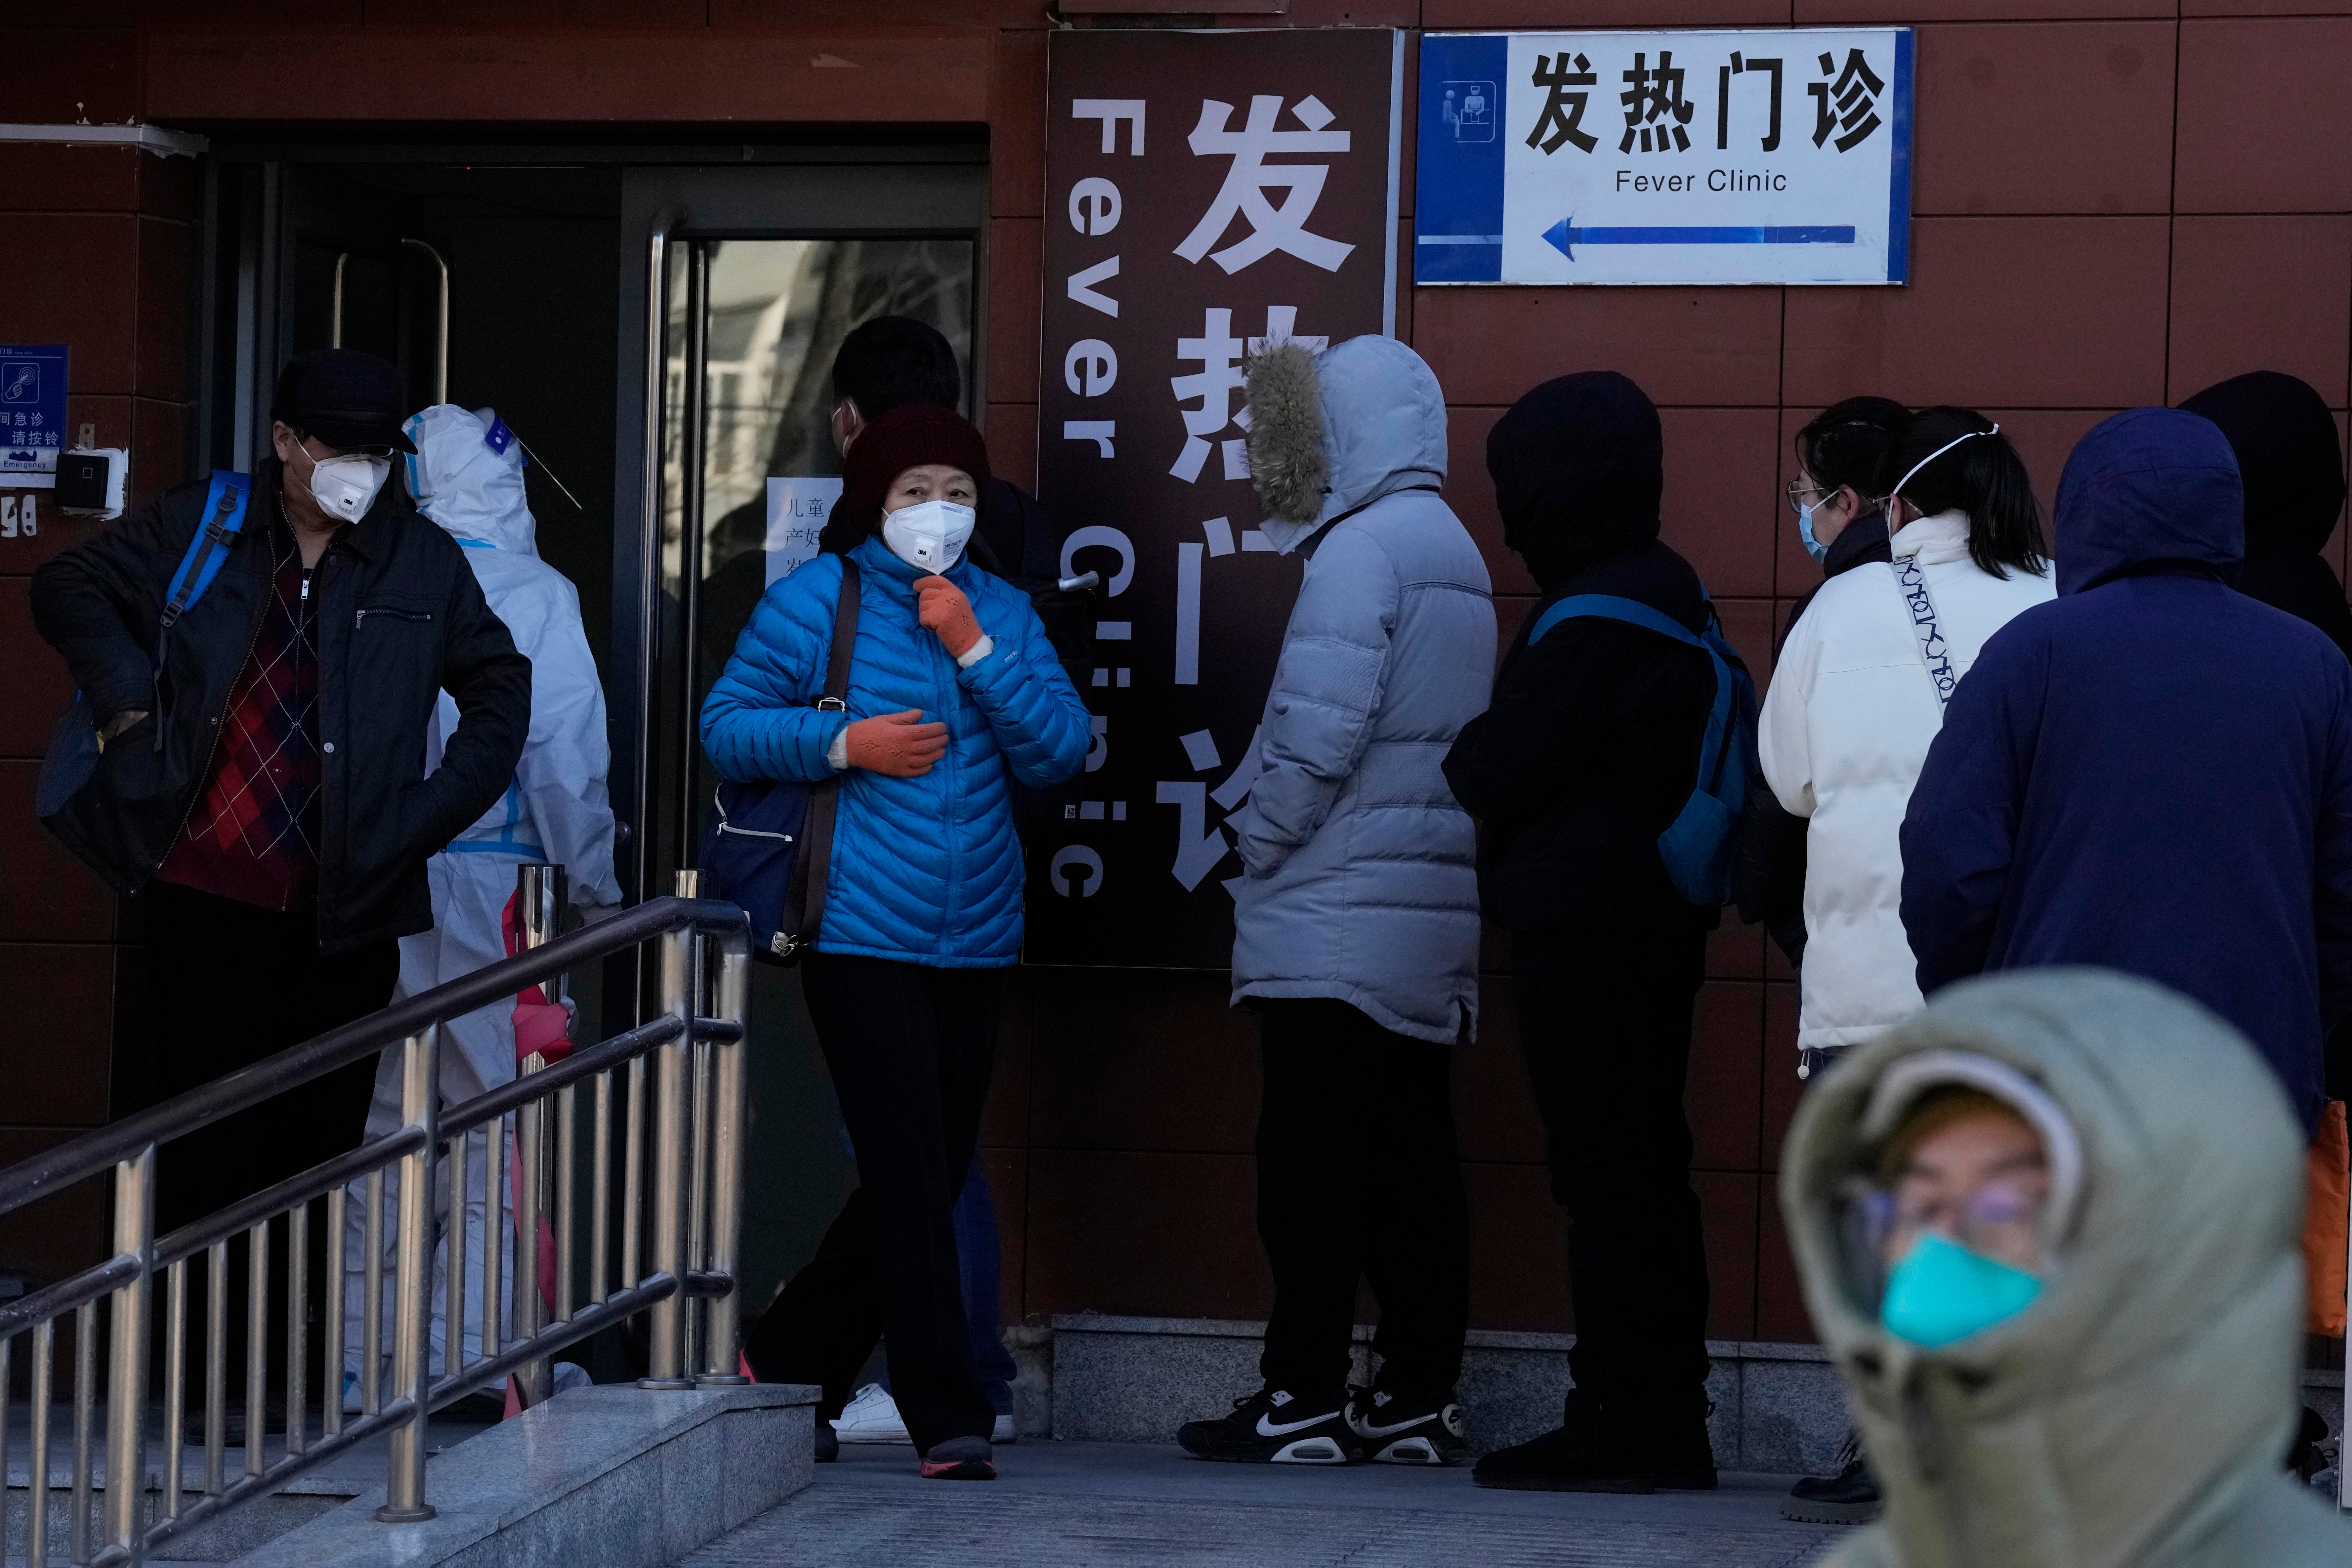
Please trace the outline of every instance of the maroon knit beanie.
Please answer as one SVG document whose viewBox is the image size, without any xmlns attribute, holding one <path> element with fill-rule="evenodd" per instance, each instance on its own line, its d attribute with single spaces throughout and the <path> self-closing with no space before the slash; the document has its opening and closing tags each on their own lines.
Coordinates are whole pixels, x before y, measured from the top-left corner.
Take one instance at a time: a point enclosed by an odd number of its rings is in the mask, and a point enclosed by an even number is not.
<svg viewBox="0 0 2352 1568">
<path fill-rule="evenodd" d="M 991 478 L 984 440 L 973 426 L 953 410 L 929 405 L 904 405 L 868 423 L 858 434 L 845 458 L 843 492 L 825 528 L 823 548 L 845 552 L 879 531 L 884 500 L 893 480 L 908 468 L 928 464 L 943 464 L 964 470 L 982 485 Z"/>
</svg>

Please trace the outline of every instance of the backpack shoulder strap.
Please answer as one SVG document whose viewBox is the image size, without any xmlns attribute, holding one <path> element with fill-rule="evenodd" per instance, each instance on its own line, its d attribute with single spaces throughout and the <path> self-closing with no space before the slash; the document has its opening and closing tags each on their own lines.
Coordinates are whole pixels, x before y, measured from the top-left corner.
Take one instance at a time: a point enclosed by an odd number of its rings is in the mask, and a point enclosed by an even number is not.
<svg viewBox="0 0 2352 1568">
<path fill-rule="evenodd" d="M 1580 595 L 1561 599 L 1546 611 L 1528 636 L 1530 647 L 1561 621 L 1580 616 L 1604 617 L 1641 627 L 1704 652 L 1710 661 L 1715 676 L 1715 691 L 1702 741 L 1698 773 L 1699 789 L 1706 789 L 1717 775 L 1727 749 L 1727 733 L 1732 715 L 1732 670 L 1715 637 L 1717 620 L 1711 599 L 1707 600 L 1709 636 L 1697 635 L 1675 618 L 1645 604 L 1618 595 Z"/>
<path fill-rule="evenodd" d="M 202 596 L 214 580 L 248 516 L 252 480 L 249 475 L 217 469 L 213 473 L 200 516 L 200 524 L 166 592 L 166 604 L 161 618 L 161 626 L 168 631 Z"/>
<path fill-rule="evenodd" d="M 1563 620 L 1580 617 L 1601 617 L 1635 626 L 1689 646 L 1705 647 L 1702 638 L 1673 617 L 1647 605 L 1623 596 L 1605 595 L 1574 595 L 1558 601 L 1544 613 L 1528 637 L 1530 647 Z"/>
</svg>

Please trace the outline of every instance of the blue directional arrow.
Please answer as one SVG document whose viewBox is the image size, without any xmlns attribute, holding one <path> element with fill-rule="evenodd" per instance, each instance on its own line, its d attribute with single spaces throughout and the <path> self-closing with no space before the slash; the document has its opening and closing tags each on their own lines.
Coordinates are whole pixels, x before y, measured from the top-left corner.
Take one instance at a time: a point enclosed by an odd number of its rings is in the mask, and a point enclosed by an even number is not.
<svg viewBox="0 0 2352 1568">
<path fill-rule="evenodd" d="M 1855 243 L 1855 229 L 1850 226 L 1574 227 L 1571 219 L 1562 219 L 1540 237 L 1573 261 L 1575 245 L 1850 245 Z"/>
</svg>

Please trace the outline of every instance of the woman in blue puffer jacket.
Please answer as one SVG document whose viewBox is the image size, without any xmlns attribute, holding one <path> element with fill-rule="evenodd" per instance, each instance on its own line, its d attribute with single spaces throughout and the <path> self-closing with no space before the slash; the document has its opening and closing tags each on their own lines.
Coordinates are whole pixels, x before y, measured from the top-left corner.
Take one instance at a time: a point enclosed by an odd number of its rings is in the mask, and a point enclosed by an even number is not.
<svg viewBox="0 0 2352 1568">
<path fill-rule="evenodd" d="M 804 1267 L 751 1333 L 745 1354 L 760 1380 L 821 1384 L 820 1448 L 878 1335 L 887 1341 L 891 1386 L 928 1477 L 991 1479 L 993 1412 L 975 1372 L 964 1321 L 950 1214 L 972 1156 L 995 1051 L 1000 971 L 1016 961 L 1022 938 L 1023 857 L 1010 809 L 1013 784 L 1048 788 L 1077 774 L 1090 744 L 1090 721 L 1025 595 L 961 558 L 988 465 L 980 433 L 950 410 L 909 405 L 871 422 L 849 447 L 836 517 L 864 521 L 868 532 L 847 553 L 859 571 L 861 595 L 846 711 L 819 709 L 844 563 L 825 554 L 768 589 L 701 711 L 702 743 L 729 779 L 842 780 L 820 933 L 803 966 L 805 994 L 857 1156 L 861 1183 Z"/>
</svg>

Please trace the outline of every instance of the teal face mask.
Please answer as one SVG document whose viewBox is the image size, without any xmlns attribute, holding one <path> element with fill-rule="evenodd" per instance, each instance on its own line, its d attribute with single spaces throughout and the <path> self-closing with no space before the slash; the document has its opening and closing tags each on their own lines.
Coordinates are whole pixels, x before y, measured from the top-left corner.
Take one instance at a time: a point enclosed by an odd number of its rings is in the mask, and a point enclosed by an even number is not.
<svg viewBox="0 0 2352 1568">
<path fill-rule="evenodd" d="M 1926 1233 L 1889 1274 L 1882 1305 L 1882 1324 L 1893 1333 L 1926 1349 L 1939 1349 L 2017 1315 L 2036 1300 L 2043 1283 L 2033 1275 L 1979 1253 L 1932 1231 Z"/>
<path fill-rule="evenodd" d="M 1813 527 L 1813 517 L 1817 507 L 1809 503 L 1801 507 L 1799 515 L 1799 530 L 1801 542 L 1811 557 L 1818 563 L 1824 562 L 1830 547 L 1817 540 Z"/>
</svg>

